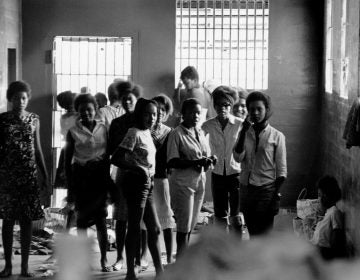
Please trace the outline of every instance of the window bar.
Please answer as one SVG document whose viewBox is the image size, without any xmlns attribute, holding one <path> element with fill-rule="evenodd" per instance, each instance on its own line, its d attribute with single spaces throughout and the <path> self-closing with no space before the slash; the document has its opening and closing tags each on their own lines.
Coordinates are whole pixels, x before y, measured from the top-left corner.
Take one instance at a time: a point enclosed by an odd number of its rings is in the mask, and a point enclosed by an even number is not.
<svg viewBox="0 0 360 280">
<path fill-rule="evenodd" d="M 105 60 L 105 67 L 104 71 L 105 75 L 104 82 L 104 90 L 106 87 L 106 82 L 108 74 L 107 71 L 107 54 L 108 38 L 105 38 L 104 54 Z"/>
<path fill-rule="evenodd" d="M 229 5 L 230 17 L 230 21 L 229 38 L 229 80 L 228 84 L 230 85 L 231 79 L 231 70 L 232 52 L 232 0 L 229 0 Z"/>
<path fill-rule="evenodd" d="M 81 41 L 81 37 L 78 37 L 79 42 L 78 47 L 78 59 L 79 57 L 78 62 L 78 88 L 80 88 L 80 84 L 81 70 L 80 72 L 81 66 L 81 61 L 80 56 L 81 58 L 80 53 L 81 53 L 80 49 Z"/>
<path fill-rule="evenodd" d="M 204 4 L 205 14 L 205 23 L 204 30 L 205 34 L 204 39 L 205 40 L 204 44 L 204 48 L 205 54 L 204 52 L 205 57 L 204 64 L 205 70 L 204 68 L 205 73 L 205 77 L 207 77 L 207 14 L 208 4 L 208 0 L 205 0 L 205 6 Z"/>
<path fill-rule="evenodd" d="M 257 25 L 257 0 L 255 0 L 254 3 L 254 54 L 253 71 L 254 75 L 253 80 L 253 86 L 255 90 L 256 88 L 256 80 L 257 82 L 256 75 L 256 64 L 257 60 L 256 53 L 257 41 L 256 37 Z"/>
<path fill-rule="evenodd" d="M 72 41 L 73 43 L 73 37 L 70 37 L 70 57 L 69 64 L 70 68 L 69 69 L 70 84 L 69 86 L 71 90 L 72 74 L 72 58 L 71 60 L 72 54 L 72 50 L 73 46 Z"/>
<path fill-rule="evenodd" d="M 113 50 L 114 58 L 117 58 L 116 57 L 116 44 L 117 40 L 116 38 L 113 42 Z M 113 60 L 113 75 L 115 78 L 116 74 L 116 64 L 115 59 L 114 59 Z"/>
<path fill-rule="evenodd" d="M 263 90 L 264 88 L 264 56 L 265 38 L 265 2 L 267 1 L 263 1 L 262 4 L 262 62 L 261 60 L 262 69 L 261 74 L 262 72 L 261 81 L 261 86 Z"/>
<path fill-rule="evenodd" d="M 245 88 L 248 88 L 247 84 L 248 64 L 248 0 L 246 0 L 246 4 L 245 2 L 246 8 L 246 26 L 245 33 L 246 31 L 245 46 Z"/>
<path fill-rule="evenodd" d="M 179 72 L 181 71 L 183 58 L 182 56 L 183 48 L 183 40 L 182 36 L 183 32 L 183 1 L 181 0 L 179 0 L 180 8 L 180 26 L 179 30 L 180 34 L 180 42 L 179 59 L 180 63 L 179 64 L 179 68 L 180 66 Z M 180 77 L 176 77 L 177 80 Z"/>
<path fill-rule="evenodd" d="M 197 28 L 196 29 L 196 67 L 198 70 L 199 63 L 199 59 L 198 55 L 199 51 L 199 0 L 196 0 L 197 9 L 197 13 L 196 18 L 197 19 L 196 24 Z"/>
<path fill-rule="evenodd" d="M 239 82 L 240 70 L 239 66 L 240 62 L 240 17 L 240 12 L 241 0 L 238 0 L 238 24 L 237 45 L 237 78 L 237 86 L 239 86 Z"/>
<path fill-rule="evenodd" d="M 221 3 L 221 56 L 220 54 L 221 60 L 221 76 L 220 74 L 221 79 L 221 83 L 223 83 L 223 59 L 224 43 L 223 45 L 224 37 L 224 0 L 222 0 Z"/>
<path fill-rule="evenodd" d="M 89 67 L 90 63 L 89 64 L 90 58 L 90 46 L 89 42 L 90 40 L 88 37 L 86 41 L 87 42 L 87 46 L 88 50 L 87 53 L 88 58 L 87 69 L 86 73 L 87 72 L 86 76 L 87 86 L 89 83 L 89 71 L 90 73 L 89 69 L 90 71 Z"/>
<path fill-rule="evenodd" d="M 215 76 L 215 33 L 216 25 L 215 27 L 216 10 L 216 0 L 213 0 L 213 33 L 212 31 L 213 35 L 213 51 L 212 62 L 213 66 L 212 68 L 213 72 L 212 76 L 213 80 Z"/>
<path fill-rule="evenodd" d="M 188 5 L 188 19 L 189 17 L 188 24 L 188 63 L 186 64 L 190 65 L 190 56 L 191 40 L 191 35 L 190 37 L 191 30 L 191 0 L 189 0 Z"/>
</svg>

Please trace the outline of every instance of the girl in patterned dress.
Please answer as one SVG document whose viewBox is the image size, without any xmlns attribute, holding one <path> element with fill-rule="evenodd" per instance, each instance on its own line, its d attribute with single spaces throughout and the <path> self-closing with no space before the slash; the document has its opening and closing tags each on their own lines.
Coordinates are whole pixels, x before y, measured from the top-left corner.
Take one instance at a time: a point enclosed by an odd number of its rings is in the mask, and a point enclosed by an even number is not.
<svg viewBox="0 0 360 280">
<path fill-rule="evenodd" d="M 161 94 L 153 98 L 158 104 L 158 117 L 157 122 L 151 131 L 154 143 L 157 150 L 156 155 L 156 166 L 154 178 L 154 201 L 156 210 L 163 233 L 164 238 L 168 264 L 172 263 L 172 255 L 173 241 L 172 232 L 175 225 L 175 221 L 173 217 L 174 214 L 171 208 L 169 184 L 167 176 L 166 160 L 167 154 L 167 142 L 168 136 L 172 129 L 162 123 L 167 121 L 169 115 L 171 115 L 173 110 L 171 99 L 163 94 Z"/>
<path fill-rule="evenodd" d="M 9 277 L 12 273 L 12 257 L 13 229 L 15 220 L 18 220 L 20 225 L 21 249 L 21 275 L 24 277 L 31 277 L 34 275 L 28 271 L 28 265 L 29 251 L 32 233 L 32 221 L 40 219 L 44 216 L 40 201 L 40 188 L 37 178 L 37 170 L 39 170 L 44 180 L 43 186 L 48 188 L 48 175 L 46 170 L 40 142 L 40 123 L 39 118 L 36 114 L 25 111 L 30 98 L 31 89 L 29 85 L 22 81 L 17 81 L 10 84 L 7 93 L 7 99 L 12 105 L 12 110 L 4 113 L 0 114 L 0 217 L 3 221 L 2 234 L 5 259 L 5 268 L 0 273 L 0 278 Z"/>
</svg>

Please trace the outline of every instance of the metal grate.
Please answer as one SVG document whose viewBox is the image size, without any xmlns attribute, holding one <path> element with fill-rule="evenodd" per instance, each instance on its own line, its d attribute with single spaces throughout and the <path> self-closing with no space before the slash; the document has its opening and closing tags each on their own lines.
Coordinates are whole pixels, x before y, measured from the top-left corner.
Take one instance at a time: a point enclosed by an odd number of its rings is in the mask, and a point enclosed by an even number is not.
<svg viewBox="0 0 360 280">
<path fill-rule="evenodd" d="M 333 33 L 332 2 L 334 0 L 327 0 L 326 3 L 326 36 L 325 57 L 325 91 L 329 93 L 332 93 L 333 89 Z"/>
<path fill-rule="evenodd" d="M 218 80 L 223 84 L 243 87 L 249 89 L 268 89 L 268 45 L 269 23 L 269 0 L 177 0 L 176 17 L 176 53 L 175 66 L 176 77 L 179 77 L 182 69 L 189 65 L 195 66 L 198 70 L 200 82 L 210 79 Z"/>
<path fill-rule="evenodd" d="M 54 44 L 54 71 L 56 78 L 57 92 L 61 92 L 67 90 L 71 90 L 75 92 L 80 92 L 80 88 L 85 86 L 89 88 L 92 93 L 101 92 L 106 92 L 107 87 L 112 83 L 115 78 L 131 79 L 131 52 L 132 38 L 128 37 L 116 38 L 118 37 L 55 37 Z"/>
<path fill-rule="evenodd" d="M 349 64 L 349 59 L 347 49 L 347 8 L 348 10 L 347 0 L 342 0 L 341 19 L 341 40 L 340 45 L 341 43 L 340 54 L 341 59 L 340 80 L 340 97 L 342 97 L 346 99 L 348 98 L 348 86 Z"/>
</svg>

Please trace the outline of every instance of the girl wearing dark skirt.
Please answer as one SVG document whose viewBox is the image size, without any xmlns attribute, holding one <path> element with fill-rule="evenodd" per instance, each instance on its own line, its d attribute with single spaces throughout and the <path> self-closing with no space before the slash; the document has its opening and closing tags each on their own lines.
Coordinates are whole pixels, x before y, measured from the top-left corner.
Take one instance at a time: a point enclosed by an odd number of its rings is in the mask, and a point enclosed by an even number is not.
<svg viewBox="0 0 360 280">
<path fill-rule="evenodd" d="M 65 165 L 66 175 L 69 186 L 68 199 L 68 203 L 74 203 L 76 214 L 77 212 L 77 227 L 79 231 L 84 231 L 89 227 L 95 224 L 96 226 L 101 256 L 101 267 L 103 272 L 111 271 L 107 264 L 106 252 L 107 248 L 107 230 L 106 226 L 107 206 L 106 202 L 111 181 L 109 173 L 109 162 L 107 152 L 107 131 L 104 124 L 95 120 L 97 105 L 95 98 L 89 94 L 81 94 L 75 100 L 75 109 L 79 114 L 79 118 L 75 126 L 70 129 L 67 135 L 67 144 L 65 148 Z"/>
</svg>

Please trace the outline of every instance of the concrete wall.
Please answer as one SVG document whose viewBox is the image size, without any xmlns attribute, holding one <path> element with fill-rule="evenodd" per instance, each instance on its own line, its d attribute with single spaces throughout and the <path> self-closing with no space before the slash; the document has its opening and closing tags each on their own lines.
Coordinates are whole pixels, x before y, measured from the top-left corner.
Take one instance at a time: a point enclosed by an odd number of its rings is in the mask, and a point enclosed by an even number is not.
<svg viewBox="0 0 360 280">
<path fill-rule="evenodd" d="M 24 47 L 23 51 L 24 77 L 33 87 L 33 99 L 29 108 L 40 115 L 42 124 L 41 134 L 46 160 L 50 164 L 51 155 L 52 89 L 51 65 L 45 64 L 45 51 L 52 49 L 53 36 L 133 36 L 133 80 L 143 86 L 148 97 L 164 91 L 172 92 L 174 84 L 173 80 L 175 49 L 175 1 L 163 0 L 153 1 L 131 0 L 76 0 L 23 0 L 23 33 Z"/>
<path fill-rule="evenodd" d="M 46 158 L 50 163 L 51 131 L 51 67 L 44 64 L 44 51 L 51 48 L 52 38 L 57 35 L 69 35 L 134 36 L 134 80 L 144 87 L 148 97 L 160 91 L 171 92 L 173 85 L 175 50 L 175 0 L 148 1 L 142 0 L 104 0 L 100 2 L 95 0 L 51 0 L 23 0 L 24 64 L 24 78 L 30 82 L 34 90 L 34 98 L 30 108 L 41 115 L 42 121 L 42 140 L 44 145 Z M 320 64 L 322 57 L 322 1 L 300 0 L 270 0 L 269 85 L 268 92 L 273 99 L 275 113 L 271 121 L 274 126 L 284 132 L 287 138 L 289 177 L 284 186 L 284 206 L 293 205 L 299 189 L 312 184 L 315 170 L 318 139 L 317 102 L 319 96 Z"/>
<path fill-rule="evenodd" d="M 323 7 L 323 1 L 301 0 L 270 0 L 269 62 L 269 88 L 267 92 L 272 97 L 274 115 L 270 121 L 273 126 L 284 133 L 287 141 L 288 167 L 288 178 L 282 190 L 283 197 L 282 206 L 294 205 L 297 196 L 302 187 L 307 187 L 312 191 L 318 163 L 319 133 L 319 102 L 320 92 L 319 83 L 321 79 Z"/>
<path fill-rule="evenodd" d="M 8 48 L 15 48 L 17 53 L 17 78 L 21 77 L 21 10 L 21 0 L 1 0 L 0 3 L 0 71 L 0 112 L 4 112 L 7 108 L 6 91 L 8 84 Z"/>
<path fill-rule="evenodd" d="M 335 176 L 338 179 L 343 191 L 345 199 L 347 222 L 348 230 L 358 250 L 360 249 L 360 222 L 358 215 L 360 208 L 360 152 L 359 147 L 345 148 L 345 142 L 342 138 L 343 133 L 348 112 L 352 103 L 359 95 L 359 19 L 360 5 L 358 0 L 348 0 L 348 10 L 347 29 L 346 48 L 347 54 L 350 59 L 349 66 L 349 76 L 348 80 L 349 90 L 349 95 L 347 99 L 339 97 L 340 87 L 340 59 L 341 17 L 341 1 L 333 1 L 333 52 L 334 56 L 333 83 L 333 93 L 322 93 L 322 110 L 321 169 L 321 175 L 328 174 Z"/>
</svg>

